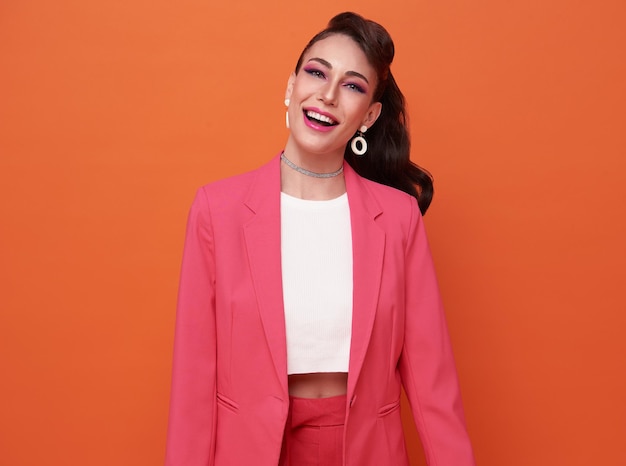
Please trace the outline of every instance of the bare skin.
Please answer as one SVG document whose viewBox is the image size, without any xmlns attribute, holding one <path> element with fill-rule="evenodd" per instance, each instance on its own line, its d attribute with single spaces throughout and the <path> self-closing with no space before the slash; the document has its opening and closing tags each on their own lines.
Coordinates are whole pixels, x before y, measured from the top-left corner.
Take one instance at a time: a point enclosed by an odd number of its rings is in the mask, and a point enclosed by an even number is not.
<svg viewBox="0 0 626 466">
<path fill-rule="evenodd" d="M 302 398 L 325 398 L 334 396 L 345 395 L 347 391 L 347 384 L 348 374 L 340 372 L 333 372 L 331 373 L 320 373 L 298 374 L 289 375 L 288 381 L 289 395 Z"/>
</svg>

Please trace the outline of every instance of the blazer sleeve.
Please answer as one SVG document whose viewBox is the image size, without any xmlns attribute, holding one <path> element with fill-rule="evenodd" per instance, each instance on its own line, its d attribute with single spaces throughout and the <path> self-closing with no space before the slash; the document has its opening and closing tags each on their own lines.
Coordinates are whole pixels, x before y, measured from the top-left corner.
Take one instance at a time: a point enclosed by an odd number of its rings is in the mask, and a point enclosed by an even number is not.
<svg viewBox="0 0 626 466">
<path fill-rule="evenodd" d="M 399 366 L 402 379 L 429 466 L 473 466 L 475 462 L 465 423 L 457 374 L 433 263 L 422 219 L 415 198 L 411 198 L 411 220 L 406 249 L 406 266 L 405 302 L 406 308 L 404 345 Z"/>
<path fill-rule="evenodd" d="M 216 367 L 215 278 L 214 240 L 209 205 L 205 192 L 201 188 L 197 193 L 189 213 L 181 272 L 177 307 L 168 432 L 165 466 L 214 466 L 215 437 Z"/>
</svg>

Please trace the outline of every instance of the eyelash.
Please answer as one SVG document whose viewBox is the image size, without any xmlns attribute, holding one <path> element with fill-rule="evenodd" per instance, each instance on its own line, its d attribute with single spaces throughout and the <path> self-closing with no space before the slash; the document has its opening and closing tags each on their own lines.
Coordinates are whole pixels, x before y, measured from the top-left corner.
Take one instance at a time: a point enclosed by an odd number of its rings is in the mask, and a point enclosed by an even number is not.
<svg viewBox="0 0 626 466">
<path fill-rule="evenodd" d="M 349 83 L 345 85 L 352 90 L 356 91 L 357 92 L 365 94 L 365 90 L 360 86 L 354 83 Z"/>
<path fill-rule="evenodd" d="M 325 74 L 321 71 L 317 69 L 313 68 L 304 68 L 304 71 L 308 74 L 315 77 L 322 78 L 322 79 L 326 78 Z M 353 91 L 365 94 L 366 93 L 365 89 L 357 84 L 353 83 L 348 83 L 344 86 Z"/>
<path fill-rule="evenodd" d="M 313 68 L 305 68 L 304 71 L 309 74 L 315 77 L 321 78 L 325 78 L 326 77 L 325 74 L 321 71 L 317 69 Z"/>
</svg>

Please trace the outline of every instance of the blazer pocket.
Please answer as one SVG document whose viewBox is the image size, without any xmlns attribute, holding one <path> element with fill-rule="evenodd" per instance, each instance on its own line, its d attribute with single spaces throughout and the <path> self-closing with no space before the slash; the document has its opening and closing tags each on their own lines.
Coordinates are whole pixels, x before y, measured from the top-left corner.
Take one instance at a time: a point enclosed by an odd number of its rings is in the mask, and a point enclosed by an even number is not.
<svg viewBox="0 0 626 466">
<path fill-rule="evenodd" d="M 235 413 L 238 413 L 239 407 L 237 403 L 220 393 L 217 393 L 216 398 L 217 396 L 217 404 Z"/>
<path fill-rule="evenodd" d="M 379 417 L 384 417 L 396 411 L 400 408 L 400 399 L 399 399 L 394 402 L 385 405 L 379 409 L 378 414 Z"/>
</svg>

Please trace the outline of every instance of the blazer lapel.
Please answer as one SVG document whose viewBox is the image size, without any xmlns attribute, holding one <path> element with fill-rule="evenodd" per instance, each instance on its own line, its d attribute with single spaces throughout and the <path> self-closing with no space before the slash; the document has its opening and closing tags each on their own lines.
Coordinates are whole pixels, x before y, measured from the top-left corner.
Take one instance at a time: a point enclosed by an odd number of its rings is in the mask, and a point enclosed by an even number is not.
<svg viewBox="0 0 626 466">
<path fill-rule="evenodd" d="M 244 203 L 255 215 L 244 226 L 244 235 L 252 278 L 262 322 L 276 372 L 287 397 L 288 392 L 287 377 L 287 362 L 283 292 L 282 287 L 280 205 L 280 159 L 276 156 L 271 162 L 259 169 Z M 374 221 L 382 212 L 378 202 L 373 198 L 361 179 L 348 164 L 344 162 L 344 172 L 350 208 L 353 249 L 353 314 L 348 383 L 348 396 L 352 398 L 369 343 L 378 303 L 385 243 L 385 234 Z"/>
<path fill-rule="evenodd" d="M 279 158 L 277 157 L 258 170 L 244 204 L 256 215 L 244 226 L 244 234 L 252 279 L 264 330 L 273 360 L 278 379 L 283 387 L 285 396 L 288 396 L 286 341 L 282 283 L 280 205 L 280 177 Z"/>
<path fill-rule="evenodd" d="M 382 212 L 380 206 L 367 189 L 362 180 L 347 163 L 343 164 L 350 209 L 352 233 L 353 261 L 353 310 L 352 333 L 348 380 L 348 398 L 352 398 L 369 343 L 378 303 L 385 243 L 385 232 L 376 224 L 375 220 Z"/>
</svg>

